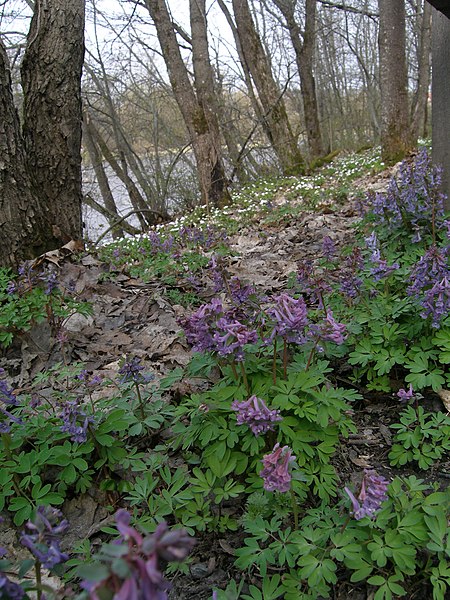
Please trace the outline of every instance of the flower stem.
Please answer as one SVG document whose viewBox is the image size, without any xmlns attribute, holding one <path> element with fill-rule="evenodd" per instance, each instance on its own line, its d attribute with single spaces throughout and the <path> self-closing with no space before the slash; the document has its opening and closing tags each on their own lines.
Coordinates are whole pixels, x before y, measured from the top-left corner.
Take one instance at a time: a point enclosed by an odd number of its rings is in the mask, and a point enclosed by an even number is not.
<svg viewBox="0 0 450 600">
<path fill-rule="evenodd" d="M 140 390 L 139 385 L 136 381 L 134 384 L 136 389 L 138 400 L 141 416 L 142 420 L 145 420 L 145 415 L 144 406 Z"/>
<path fill-rule="evenodd" d="M 287 369 L 288 357 L 288 353 L 287 342 L 285 338 L 283 340 L 283 371 L 284 379 L 288 378 L 287 377 Z"/>
<path fill-rule="evenodd" d="M 316 339 L 309 355 L 306 366 L 305 367 L 305 371 L 309 371 L 308 370 L 311 364 L 313 358 L 315 354 L 316 346 L 317 348 L 318 339 Z"/>
<path fill-rule="evenodd" d="M 36 560 L 35 565 L 36 584 L 36 588 L 37 600 L 41 600 L 42 596 L 42 587 L 41 568 L 41 564 L 39 560 Z"/>
<path fill-rule="evenodd" d="M 248 394 L 250 394 L 249 386 L 247 377 L 244 364 L 242 363 L 244 362 L 240 362 L 240 366 L 244 385 Z"/>
<path fill-rule="evenodd" d="M 298 530 L 299 521 L 298 514 L 298 507 L 294 491 L 291 488 L 290 492 L 291 496 L 291 503 L 293 511 L 294 520 L 294 524 L 295 530 Z"/>
<path fill-rule="evenodd" d="M 239 382 L 239 376 L 236 368 L 236 364 L 234 360 L 230 363 L 233 374 L 237 383 Z"/>
<path fill-rule="evenodd" d="M 277 348 L 277 342 L 276 337 L 274 340 L 273 355 L 272 370 L 272 374 L 273 384 L 276 385 L 277 378 L 276 369 L 276 360 L 277 354 L 276 356 Z"/>
</svg>

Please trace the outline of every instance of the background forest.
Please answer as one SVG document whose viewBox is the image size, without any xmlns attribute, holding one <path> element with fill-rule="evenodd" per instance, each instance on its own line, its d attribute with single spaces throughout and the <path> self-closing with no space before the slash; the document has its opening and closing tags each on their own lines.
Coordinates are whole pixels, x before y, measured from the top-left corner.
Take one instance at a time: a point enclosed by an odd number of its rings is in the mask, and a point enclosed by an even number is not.
<svg viewBox="0 0 450 600">
<path fill-rule="evenodd" d="M 305 172 L 324 158 L 342 150 L 355 150 L 379 143 L 383 135 L 386 161 L 399 158 L 430 130 L 430 93 L 431 5 L 420 0 L 397 3 L 272 0 L 257 2 L 220 0 L 207 4 L 200 0 L 169 3 L 95 0 L 86 4 L 86 47 L 83 82 L 83 200 L 85 205 L 101 214 L 110 226 L 121 220 L 111 233 L 117 237 L 166 219 L 168 215 L 194 207 L 200 201 L 219 205 L 229 200 L 229 186 L 237 186 L 261 176 Z M 12 66 L 16 98 L 20 104 L 21 87 L 18 69 L 24 51 L 33 2 L 4 1 L 1 16 L 2 35 Z M 382 36 L 392 28 L 393 36 L 382 40 Z M 93 228 L 99 217 L 87 218 Z M 389 136 L 398 138 L 390 149 Z"/>
<path fill-rule="evenodd" d="M 448 151 L 448 79 L 450 20 L 421 0 L 338 1 L 317 0 L 0 0 L 0 600 L 394 600 L 448 600 L 450 591 L 450 268 L 448 170 L 433 163 L 429 145 Z M 432 53 L 433 97 L 429 95 Z"/>
</svg>

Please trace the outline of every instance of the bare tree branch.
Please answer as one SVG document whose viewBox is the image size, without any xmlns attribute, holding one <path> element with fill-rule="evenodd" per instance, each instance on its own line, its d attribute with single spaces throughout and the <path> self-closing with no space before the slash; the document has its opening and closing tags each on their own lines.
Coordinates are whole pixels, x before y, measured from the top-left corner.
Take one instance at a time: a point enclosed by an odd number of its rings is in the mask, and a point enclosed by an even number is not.
<svg viewBox="0 0 450 600">
<path fill-rule="evenodd" d="M 336 8 L 340 10 L 357 14 L 361 14 L 371 18 L 378 18 L 380 14 L 366 10 L 347 5 L 346 3 L 336 3 L 329 0 L 317 0 L 323 5 L 332 8 Z"/>
</svg>

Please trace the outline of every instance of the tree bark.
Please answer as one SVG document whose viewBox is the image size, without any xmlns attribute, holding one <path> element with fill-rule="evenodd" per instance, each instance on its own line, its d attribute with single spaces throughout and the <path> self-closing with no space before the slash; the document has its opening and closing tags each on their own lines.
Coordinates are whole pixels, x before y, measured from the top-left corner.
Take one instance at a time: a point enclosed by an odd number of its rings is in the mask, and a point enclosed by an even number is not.
<svg viewBox="0 0 450 600">
<path fill-rule="evenodd" d="M 299 72 L 302 98 L 309 151 L 311 158 L 322 156 L 324 152 L 321 136 L 319 114 L 313 65 L 314 61 L 315 37 L 317 4 L 316 0 L 306 0 L 305 9 L 305 28 L 303 34 L 295 16 L 295 0 L 272 0 L 284 17 L 296 58 L 297 67 Z"/>
<path fill-rule="evenodd" d="M 21 69 L 24 96 L 23 111 L 23 134 L 27 166 L 35 195 L 39 195 L 47 229 L 41 232 L 45 245 L 51 249 L 72 239 L 82 239 L 82 221 L 81 206 L 82 200 L 81 177 L 81 77 L 84 53 L 84 0 L 35 0 L 35 8 L 27 41 L 27 45 Z"/>
<path fill-rule="evenodd" d="M 407 88 L 407 77 L 405 47 L 405 7 L 404 0 L 378 0 L 380 18 L 379 41 L 380 70 L 381 108 L 381 134 L 382 158 L 387 164 L 392 164 L 402 159 L 413 147 L 409 123 Z"/>
<path fill-rule="evenodd" d="M 450 53 L 450 19 L 433 8 L 432 15 L 432 65 L 433 69 L 432 76 L 432 153 L 433 161 L 442 167 L 442 192 L 446 194 L 445 209 L 450 212 L 450 101 L 450 79 L 449 75 Z"/>
<path fill-rule="evenodd" d="M 38 202 L 32 191 L 31 184 L 26 168 L 25 154 L 23 148 L 18 115 L 14 106 L 8 57 L 0 37 L 0 265 L 14 267 L 23 259 L 32 257 L 41 250 L 41 242 L 35 230 L 36 219 L 39 212 Z"/>
<path fill-rule="evenodd" d="M 431 45 L 431 16 L 432 6 L 425 0 L 423 1 L 423 10 L 421 18 L 420 35 L 420 40 L 418 56 L 418 80 L 413 109 L 411 129 L 413 141 L 417 141 L 418 136 L 424 135 L 430 79 Z"/>
<path fill-rule="evenodd" d="M 210 158 L 210 166 L 202 176 L 208 185 L 208 178 L 212 179 L 211 184 L 210 199 L 214 205 L 222 205 L 230 200 L 227 188 L 227 181 L 223 162 L 221 156 L 221 139 L 218 118 L 218 104 L 216 100 L 216 94 L 213 71 L 211 65 L 208 45 L 206 11 L 206 0 L 189 0 L 192 43 L 192 54 L 194 73 L 194 84 L 197 100 L 204 114 L 210 134 L 208 142 L 211 146 L 209 150 Z"/>
<path fill-rule="evenodd" d="M 247 0 L 232 0 L 233 11 L 243 56 L 247 67 L 254 81 L 263 110 L 263 117 L 266 122 L 266 131 L 274 151 L 279 161 L 284 174 L 289 175 L 304 173 L 305 168 L 304 159 L 298 147 L 289 122 L 285 105 L 280 90 L 273 77 L 270 63 L 255 27 Z"/>
<path fill-rule="evenodd" d="M 213 107 L 207 105 L 207 96 L 199 97 L 190 82 L 189 75 L 181 55 L 173 25 L 171 21 L 165 0 L 145 0 L 146 6 L 155 25 L 159 42 L 174 94 L 187 128 L 196 160 L 202 203 L 206 205 L 222 206 L 229 202 L 229 197 L 222 159 L 220 141 L 217 137 L 217 132 L 211 128 L 209 111 L 214 111 Z M 203 54 L 203 60 L 208 60 L 201 49 L 194 50 L 198 64 L 199 56 Z M 197 87 L 202 85 L 198 80 Z"/>
</svg>

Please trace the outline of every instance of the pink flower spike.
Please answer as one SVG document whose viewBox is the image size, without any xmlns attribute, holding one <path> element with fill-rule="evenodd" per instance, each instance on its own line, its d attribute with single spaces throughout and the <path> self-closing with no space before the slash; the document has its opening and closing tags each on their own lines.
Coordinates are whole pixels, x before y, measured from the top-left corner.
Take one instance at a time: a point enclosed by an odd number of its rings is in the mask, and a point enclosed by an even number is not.
<svg viewBox="0 0 450 600">
<path fill-rule="evenodd" d="M 268 491 L 278 491 L 284 493 L 289 491 L 292 477 L 289 471 L 289 466 L 291 462 L 295 461 L 295 456 L 292 455 L 292 451 L 288 446 L 280 447 L 278 442 L 274 447 L 272 453 L 268 454 L 263 457 L 262 462 L 264 467 L 259 474 L 264 480 L 264 488 Z"/>
<path fill-rule="evenodd" d="M 119 509 L 116 513 L 115 517 L 116 519 L 116 525 L 119 532 L 123 537 L 126 540 L 132 539 L 139 546 L 141 546 L 143 539 L 140 533 L 134 528 L 129 525 L 131 518 L 130 514 L 124 509 Z"/>
</svg>

